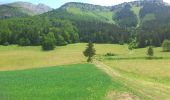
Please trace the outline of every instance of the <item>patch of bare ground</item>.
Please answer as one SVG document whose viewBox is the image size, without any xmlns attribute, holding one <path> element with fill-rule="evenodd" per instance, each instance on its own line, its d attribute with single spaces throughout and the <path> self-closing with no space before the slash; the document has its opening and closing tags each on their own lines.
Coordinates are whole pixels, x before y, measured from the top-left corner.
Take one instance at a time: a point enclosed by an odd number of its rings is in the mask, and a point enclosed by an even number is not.
<svg viewBox="0 0 170 100">
<path fill-rule="evenodd" d="M 140 100 L 138 97 L 132 94 L 125 92 L 122 93 L 118 92 L 111 91 L 109 92 L 108 93 L 106 97 L 106 100 Z"/>
</svg>

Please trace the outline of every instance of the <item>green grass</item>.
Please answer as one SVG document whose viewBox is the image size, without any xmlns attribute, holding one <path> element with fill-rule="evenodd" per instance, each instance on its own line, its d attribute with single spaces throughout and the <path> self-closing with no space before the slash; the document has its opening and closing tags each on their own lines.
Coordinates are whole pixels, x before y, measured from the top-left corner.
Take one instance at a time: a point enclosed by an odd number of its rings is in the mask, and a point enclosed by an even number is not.
<svg viewBox="0 0 170 100">
<path fill-rule="evenodd" d="M 143 22 L 148 21 L 150 21 L 156 19 L 155 15 L 153 14 L 149 14 L 145 15 L 145 17 L 143 18 Z"/>
<path fill-rule="evenodd" d="M 24 47 L 20 47 L 15 45 L 11 46 L 0 46 L 0 70 L 16 70 L 32 68 L 36 68 L 50 66 L 62 65 L 71 64 L 82 63 L 86 62 L 86 58 L 84 57 L 82 52 L 84 51 L 86 47 L 86 43 L 79 43 L 75 44 L 71 44 L 66 46 L 56 47 L 57 48 L 53 51 L 45 52 L 41 50 L 41 47 L 37 46 L 33 47 L 33 46 Z M 133 50 L 133 51 L 128 50 L 128 49 L 127 45 L 107 44 L 95 44 L 96 52 L 98 56 L 104 55 L 107 53 L 113 53 L 117 56 L 112 57 L 115 58 L 128 58 L 128 59 L 136 57 L 137 58 L 145 58 L 146 56 L 146 48 Z M 158 47 L 160 48 L 154 48 L 155 56 L 158 57 L 162 57 L 166 58 L 167 56 L 168 58 L 170 57 L 169 53 L 162 52 L 162 48 Z"/>
<path fill-rule="evenodd" d="M 115 56 L 109 57 L 101 55 L 98 56 L 98 60 L 99 58 L 105 64 L 109 66 L 114 70 L 118 72 L 121 76 L 117 76 L 117 80 L 119 81 L 126 86 L 131 90 L 131 93 L 133 93 L 139 97 L 141 99 L 147 100 L 164 99 L 162 100 L 168 99 L 170 98 L 169 93 L 170 95 L 170 73 L 169 75 L 170 69 L 170 59 L 169 61 L 170 56 L 168 52 L 162 52 L 162 47 L 154 48 L 155 57 L 160 58 L 162 59 L 155 59 L 157 58 L 150 60 L 146 59 L 147 56 L 146 55 L 147 48 L 137 49 L 132 51 L 128 51 L 126 46 L 125 45 L 121 47 L 125 49 L 121 49 L 119 46 L 115 46 L 115 49 L 111 51 L 113 53 L 117 55 Z M 117 53 L 117 48 L 118 48 L 123 51 L 121 51 Z"/>
<path fill-rule="evenodd" d="M 95 11 L 88 11 L 86 10 L 84 11 L 76 7 L 71 7 L 67 8 L 67 10 L 68 12 L 76 15 L 90 17 L 100 20 L 105 21 L 109 23 L 114 23 L 114 21 L 112 19 L 113 13 L 110 11 L 104 11 L 106 12 L 102 11 L 101 12 Z"/>
<path fill-rule="evenodd" d="M 105 73 L 100 70 L 97 69 L 94 65 L 90 64 L 77 64 L 73 65 L 61 66 L 45 68 L 38 69 L 34 69 L 19 71 L 10 71 L 0 72 L 0 96 L 1 100 L 50 100 L 81 100 L 101 100 L 105 98 L 105 96 L 113 84 L 110 77 Z M 117 84 L 116 87 L 119 87 L 119 84 Z"/>
<path fill-rule="evenodd" d="M 162 52 L 162 47 L 154 47 L 154 57 L 157 58 L 150 60 L 146 59 L 147 55 L 146 54 L 147 48 L 136 49 L 131 51 L 129 50 L 127 45 L 107 44 L 95 44 L 95 47 L 97 55 L 95 58 L 107 65 L 115 72 L 119 73 L 119 75 L 113 75 L 112 79 L 102 71 L 97 69 L 94 65 L 88 64 L 82 64 L 62 66 L 57 66 L 60 65 L 72 64 L 81 63 L 85 63 L 86 60 L 82 53 L 86 47 L 86 43 L 79 43 L 77 44 L 71 44 L 66 46 L 58 47 L 53 51 L 46 52 L 42 51 L 40 47 L 19 47 L 14 45 L 5 47 L 6 46 L 0 46 L 0 70 L 13 70 L 33 68 L 41 68 L 39 69 L 33 69 L 21 71 L 4 71 L 0 72 L 0 91 L 1 97 L 15 97 L 18 99 L 25 97 L 29 100 L 28 95 L 32 97 L 37 96 L 44 96 L 44 98 L 53 98 L 57 97 L 63 99 L 67 99 L 67 97 L 79 99 L 103 99 L 107 98 L 112 99 L 122 99 L 125 97 L 138 98 L 142 100 L 166 100 L 170 99 L 170 73 L 170 52 Z M 107 53 L 112 53 L 116 56 L 103 56 Z M 49 66 L 55 66 L 57 67 L 45 68 L 40 67 L 46 67 Z M 155 59 L 160 57 L 162 59 Z M 38 99 L 36 98 L 30 98 L 33 99 Z M 55 91 L 58 90 L 58 92 Z"/>
<path fill-rule="evenodd" d="M 86 60 L 82 53 L 85 49 L 86 47 L 86 43 L 78 43 L 76 44 L 71 44 L 66 46 L 56 47 L 57 48 L 53 51 L 46 52 L 42 51 L 40 46 L 34 46 L 36 47 L 30 46 L 26 47 L 22 47 L 14 45 L 10 46 L 0 46 L 0 70 L 16 70 L 21 69 L 36 68 L 50 66 L 62 65 L 71 64 L 82 63 L 86 62 Z M 97 50 L 97 54 L 99 55 L 103 55 L 108 52 L 113 52 L 117 54 L 128 53 L 128 49 L 125 48 L 127 47 L 126 45 L 122 46 L 120 45 L 106 44 L 96 44 L 95 47 Z"/>
<path fill-rule="evenodd" d="M 41 67 L 52 66 L 70 64 L 81 63 L 86 61 L 86 60 L 82 53 L 84 49 L 86 44 L 73 44 L 66 46 L 58 47 L 53 51 L 45 52 L 40 49 L 42 48 L 38 46 L 34 47 L 29 46 L 27 47 L 20 47 L 15 45 L 6 47 L 4 46 L 0 46 L 0 70 L 9 70 L 24 69 Z"/>
<path fill-rule="evenodd" d="M 169 93 L 170 95 L 170 73 L 169 75 L 170 69 L 170 65 L 169 60 L 148 60 L 140 59 L 136 60 L 106 60 L 102 61 L 107 65 L 109 66 L 114 70 L 116 71 L 122 76 L 117 78 L 123 84 L 128 87 L 131 91 L 130 93 L 134 93 L 136 95 L 141 99 L 148 100 L 162 99 L 165 100 L 170 98 Z"/>
</svg>

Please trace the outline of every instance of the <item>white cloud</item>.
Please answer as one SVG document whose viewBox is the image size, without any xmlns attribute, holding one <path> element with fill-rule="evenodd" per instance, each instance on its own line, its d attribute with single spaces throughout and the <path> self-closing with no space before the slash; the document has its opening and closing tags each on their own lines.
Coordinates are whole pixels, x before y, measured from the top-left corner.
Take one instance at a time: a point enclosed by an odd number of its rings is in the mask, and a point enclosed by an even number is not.
<svg viewBox="0 0 170 100">
<path fill-rule="evenodd" d="M 170 4 L 170 0 L 164 0 L 164 2 L 166 2 Z"/>
</svg>

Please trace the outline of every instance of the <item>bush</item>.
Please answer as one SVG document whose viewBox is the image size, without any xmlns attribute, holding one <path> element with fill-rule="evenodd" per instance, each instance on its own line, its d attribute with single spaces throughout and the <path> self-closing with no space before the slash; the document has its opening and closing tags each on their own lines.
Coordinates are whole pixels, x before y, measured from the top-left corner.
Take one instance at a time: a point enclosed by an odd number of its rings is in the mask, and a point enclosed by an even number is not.
<svg viewBox="0 0 170 100">
<path fill-rule="evenodd" d="M 162 44 L 162 48 L 164 52 L 170 52 L 170 41 L 168 40 L 164 40 L 164 42 Z"/>
<path fill-rule="evenodd" d="M 114 56 L 116 55 L 112 53 L 109 53 L 105 54 L 105 56 Z"/>
<path fill-rule="evenodd" d="M 8 46 L 9 44 L 9 42 L 6 42 L 2 45 L 4 46 Z"/>
<path fill-rule="evenodd" d="M 120 42 L 119 40 L 119 45 L 124 45 L 124 41 L 122 39 Z"/>
<path fill-rule="evenodd" d="M 52 34 L 51 32 L 46 35 L 48 36 L 44 36 L 44 38 L 42 42 L 42 49 L 46 51 L 49 50 L 54 50 L 56 45 L 56 40 L 53 33 Z"/>
<path fill-rule="evenodd" d="M 18 42 L 18 45 L 21 46 L 26 46 L 30 45 L 30 40 L 27 38 L 20 38 Z"/>
</svg>

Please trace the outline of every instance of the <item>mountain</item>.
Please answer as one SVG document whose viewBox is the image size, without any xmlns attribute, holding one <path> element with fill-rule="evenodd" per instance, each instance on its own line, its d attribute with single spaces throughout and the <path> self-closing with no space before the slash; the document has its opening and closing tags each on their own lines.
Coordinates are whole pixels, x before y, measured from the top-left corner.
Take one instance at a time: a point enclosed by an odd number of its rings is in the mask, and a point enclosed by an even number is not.
<svg viewBox="0 0 170 100">
<path fill-rule="evenodd" d="M 104 42 L 109 39 L 104 35 L 109 33 L 110 32 L 103 31 L 106 27 L 110 30 L 114 30 L 113 33 L 117 32 L 120 36 L 118 39 L 113 37 L 117 37 L 114 35 L 110 35 L 111 41 L 115 41 L 112 43 L 116 43 L 118 42 L 135 40 L 138 47 L 144 47 L 151 44 L 155 46 L 160 46 L 162 42 L 166 39 L 170 39 L 170 28 L 169 30 L 170 24 L 170 6 L 162 0 L 137 0 L 139 1 L 127 2 L 117 5 L 109 7 L 82 3 L 70 2 L 72 3 L 67 3 L 60 7 L 60 8 L 50 12 L 45 15 L 46 16 L 55 17 L 72 21 L 76 26 L 79 30 L 79 33 L 82 41 L 88 41 L 88 39 L 97 35 L 100 35 L 100 39 L 92 38 L 96 42 L 100 42 L 97 40 L 104 40 Z M 106 26 L 110 23 L 114 28 L 111 29 L 102 25 L 96 24 L 101 22 L 107 24 Z M 120 31 L 121 28 L 124 31 L 123 34 Z M 99 27 L 103 27 L 101 28 L 99 30 Z M 117 28 L 114 27 L 117 26 Z M 119 30 L 118 32 L 116 31 Z"/>
<path fill-rule="evenodd" d="M 161 12 L 156 12 L 155 9 L 162 9 L 163 6 L 164 8 L 168 6 L 167 4 L 162 1 L 164 0 L 140 0 L 138 1 L 130 2 L 126 2 L 118 5 L 112 6 L 103 6 L 95 5 L 84 3 L 71 2 L 67 3 L 60 7 L 60 8 L 48 13 L 49 15 L 58 17 L 63 19 L 67 19 L 75 21 L 78 20 L 87 20 L 85 21 L 94 20 L 101 21 L 103 22 L 110 23 L 121 26 L 122 27 L 139 27 L 142 23 L 155 19 L 155 15 L 156 14 L 163 13 Z M 146 12 L 146 10 L 150 11 L 151 12 Z M 165 15 L 164 13 L 163 15 Z"/>
<path fill-rule="evenodd" d="M 42 16 L 52 18 L 57 18 L 61 19 L 68 20 L 72 21 L 74 25 L 78 28 L 80 37 L 80 41 L 84 42 L 88 42 L 90 40 L 96 42 L 105 43 L 103 42 L 114 43 L 118 43 L 121 41 L 117 39 L 120 38 L 127 37 L 128 33 L 126 30 L 116 25 L 113 19 L 112 20 L 113 15 L 112 8 L 111 6 L 102 6 L 89 4 L 85 3 L 69 2 L 60 7 L 60 8 L 44 14 L 40 16 Z M 127 41 L 127 39 L 126 39 L 122 41 Z"/>
<path fill-rule="evenodd" d="M 73 20 L 87 20 L 85 21 L 92 20 L 99 20 L 104 22 L 113 23 L 112 16 L 112 14 L 111 7 L 102 6 L 89 4 L 85 3 L 84 3 L 71 2 L 67 3 L 60 7 L 60 8 L 48 13 L 49 14 L 51 15 L 52 13 L 52 16 L 56 16 L 62 18 Z M 55 15 L 56 14 L 58 15 Z"/>
<path fill-rule="evenodd" d="M 162 42 L 166 39 L 170 39 L 170 6 L 166 3 L 161 0 L 138 0 L 140 1 L 126 2 L 118 5 L 112 6 L 103 6 L 95 5 L 84 3 L 71 2 L 65 4 L 59 8 L 37 16 L 31 17 L 27 19 L 21 18 L 20 19 L 6 20 L 2 21 L 1 24 L 5 24 L 6 26 L 7 33 L 15 33 L 17 36 L 17 31 L 21 33 L 26 32 L 28 36 L 30 33 L 26 30 L 33 26 L 23 22 L 31 21 L 35 23 L 37 28 L 31 33 L 41 33 L 40 36 L 46 34 L 47 34 L 53 30 L 53 33 L 60 34 L 64 33 L 60 39 L 61 40 L 65 39 L 67 43 L 73 43 L 68 39 L 72 36 L 70 35 L 75 33 L 72 31 L 65 32 L 63 28 L 61 23 L 53 23 L 53 20 L 62 20 L 63 22 L 67 21 L 71 24 L 76 28 L 71 28 L 75 31 L 76 29 L 79 36 L 78 35 L 80 42 L 86 42 L 91 41 L 99 43 L 117 43 L 121 44 L 134 42 L 137 47 L 144 47 L 150 45 L 156 46 L 160 46 Z M 26 27 L 21 32 L 14 27 L 16 22 L 20 22 L 21 26 L 22 25 Z M 17 4 L 7 4 L 9 5 L 4 7 L 12 7 L 16 8 L 15 5 Z M 34 7 L 26 6 L 24 8 L 30 8 L 35 10 Z M 38 29 L 44 30 L 43 33 L 39 32 Z M 10 12 L 14 12 L 18 10 L 14 9 Z M 26 16 L 25 13 L 22 12 L 21 15 Z M 12 22 L 14 26 L 10 26 Z M 67 27 L 67 23 L 65 23 L 65 27 Z M 43 27 L 38 27 L 43 24 Z M 16 36 L 15 38 L 21 38 Z M 38 22 L 35 20 L 39 20 Z M 50 22 L 50 24 L 47 23 Z M 75 39 L 70 39 L 73 40 Z M 8 42 L 11 43 L 13 42 Z"/>
<path fill-rule="evenodd" d="M 34 5 L 34 4 L 26 2 L 15 2 L 13 3 L 0 5 L 0 19 L 8 18 L 23 17 L 31 16 L 41 14 L 52 10 L 53 9 L 43 4 Z"/>
</svg>

